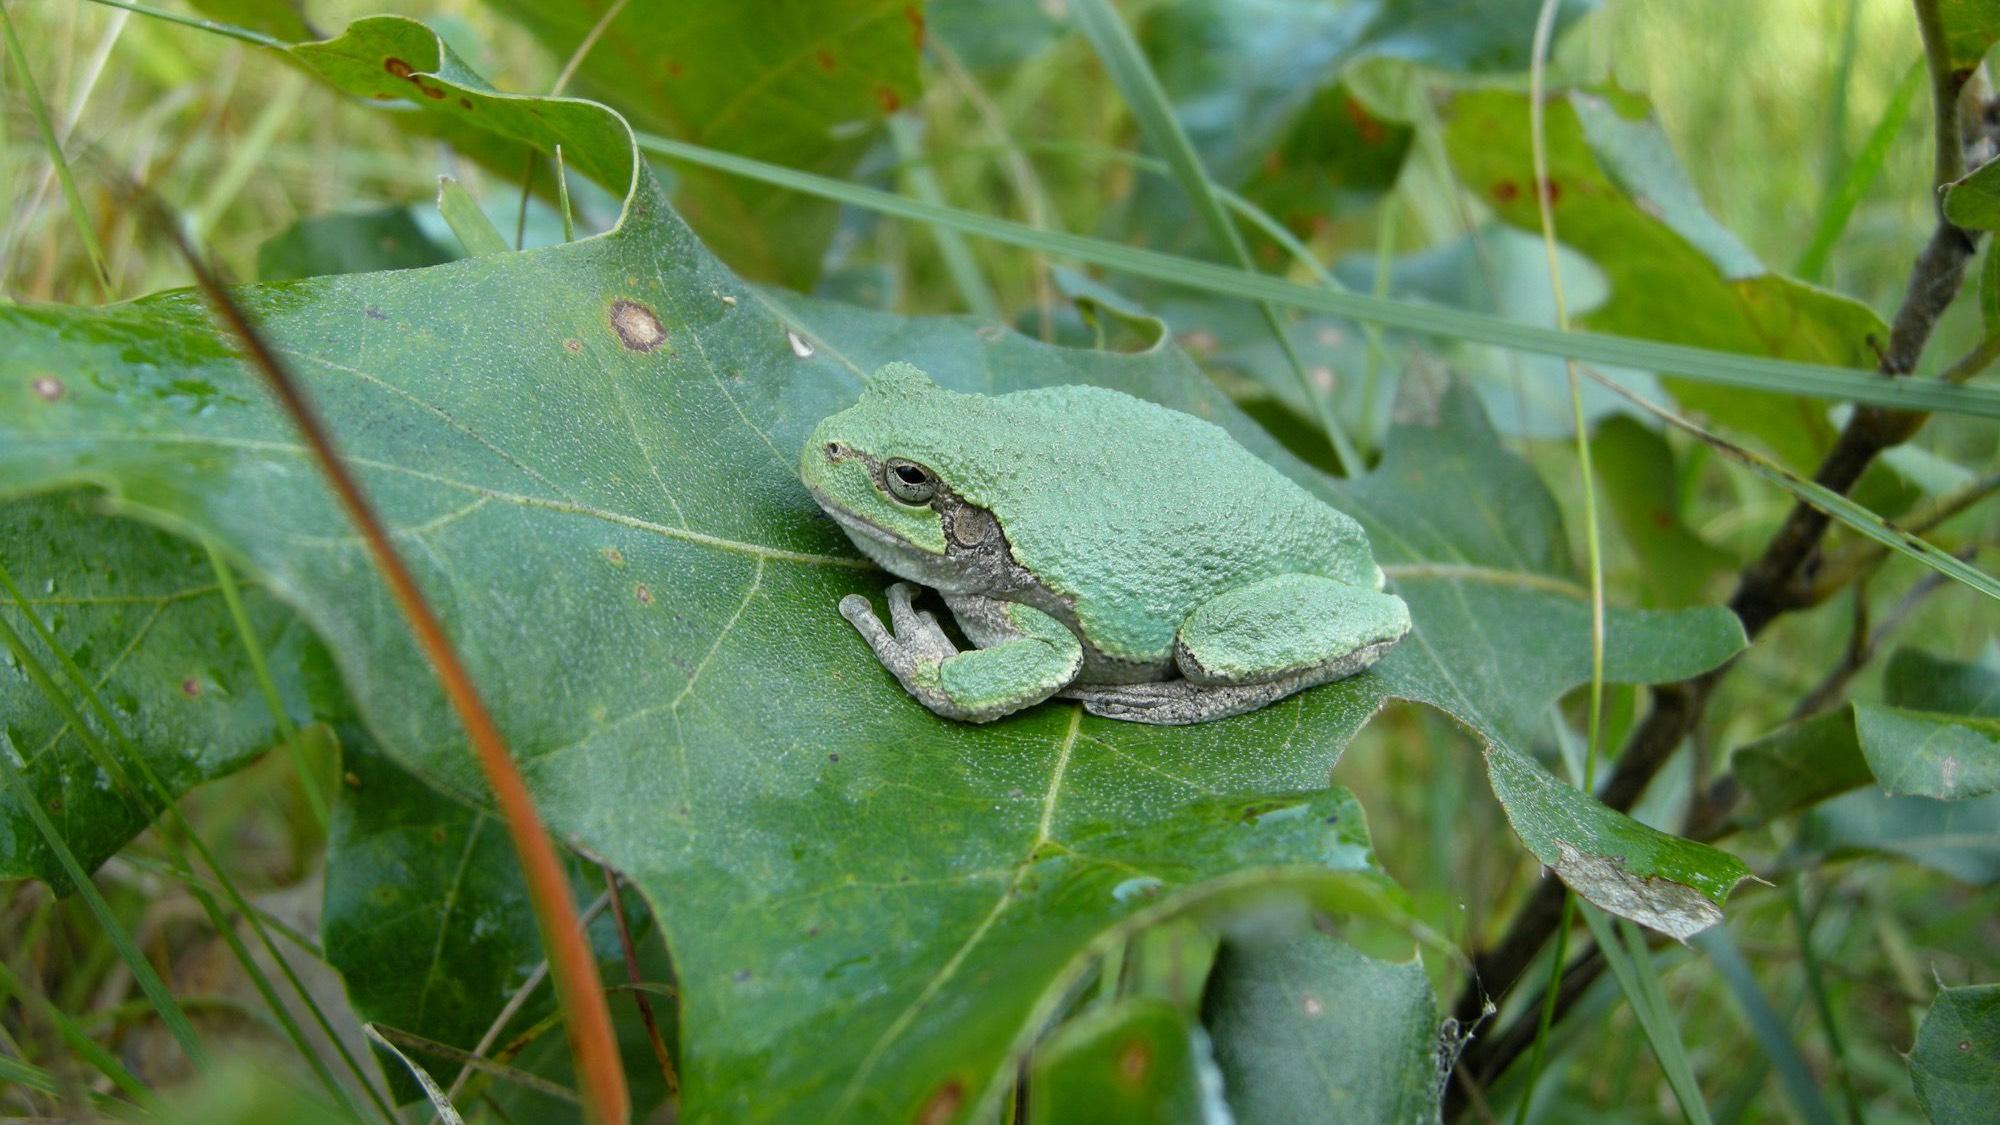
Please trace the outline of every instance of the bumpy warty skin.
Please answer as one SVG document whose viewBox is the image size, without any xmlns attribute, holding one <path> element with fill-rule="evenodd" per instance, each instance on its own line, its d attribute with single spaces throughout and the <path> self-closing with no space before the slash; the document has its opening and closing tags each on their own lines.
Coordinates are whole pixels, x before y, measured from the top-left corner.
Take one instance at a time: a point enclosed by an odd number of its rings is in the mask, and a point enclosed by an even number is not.
<svg viewBox="0 0 2000 1125">
<path fill-rule="evenodd" d="M 1382 584 L 1363 531 L 1351 518 L 1329 507 L 1237 443 L 1218 425 L 1102 387 L 1064 386 L 989 396 L 946 391 L 908 364 L 891 364 L 871 380 L 859 403 L 821 422 L 804 451 L 802 466 L 809 486 L 827 472 L 823 448 L 834 442 L 879 460 L 902 457 L 928 467 L 960 497 L 991 512 L 1003 528 L 1016 562 L 1070 602 L 1086 634 L 1104 653 L 1149 663 L 1169 657 L 1178 627 L 1197 605 L 1221 593 L 1281 574 L 1313 574 L 1373 590 Z M 867 503 L 887 509 L 889 500 L 859 496 L 857 488 L 841 498 L 857 514 L 872 519 Z M 909 516 L 885 510 L 885 522 Z"/>
</svg>

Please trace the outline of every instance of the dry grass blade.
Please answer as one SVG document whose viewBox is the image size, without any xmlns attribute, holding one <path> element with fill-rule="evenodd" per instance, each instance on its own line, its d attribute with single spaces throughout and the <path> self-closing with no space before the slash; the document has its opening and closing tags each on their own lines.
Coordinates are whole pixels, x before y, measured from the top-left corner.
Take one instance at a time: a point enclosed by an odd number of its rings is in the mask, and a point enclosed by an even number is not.
<svg viewBox="0 0 2000 1125">
<path fill-rule="evenodd" d="M 630 982 L 633 986 L 632 995 L 669 1094 L 678 1094 L 679 1084 L 677 1072 L 663 1040 L 648 993 L 637 986 L 645 983 L 639 968 L 636 949 L 623 905 L 617 874 L 606 865 L 603 873 Z"/>
<path fill-rule="evenodd" d="M 606 1003 L 592 955 L 555 850 L 506 743 L 450 639 L 388 535 L 384 525 L 300 387 L 217 275 L 148 197 L 138 201 L 155 212 L 156 226 L 175 243 L 225 328 L 240 341 L 253 368 L 260 373 L 300 433 L 348 517 L 356 527 L 466 731 L 516 851 L 551 965 L 589 1121 L 622 1122 L 629 1118 L 629 1098 Z"/>
</svg>

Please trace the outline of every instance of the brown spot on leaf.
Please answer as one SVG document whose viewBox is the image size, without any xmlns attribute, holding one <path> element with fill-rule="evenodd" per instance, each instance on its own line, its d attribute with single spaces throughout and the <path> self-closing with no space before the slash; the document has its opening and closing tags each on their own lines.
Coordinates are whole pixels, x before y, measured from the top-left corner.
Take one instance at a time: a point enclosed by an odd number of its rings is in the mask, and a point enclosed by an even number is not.
<svg viewBox="0 0 2000 1125">
<path fill-rule="evenodd" d="M 625 557 L 617 547 L 605 547 L 602 551 L 603 557 L 614 566 L 625 566 Z"/>
<path fill-rule="evenodd" d="M 1674 516 L 1669 510 L 1659 507 L 1653 507 L 1649 513 L 1651 522 L 1658 528 L 1662 530 L 1671 530 L 1674 525 Z"/>
<path fill-rule="evenodd" d="M 391 56 L 384 59 L 384 69 L 390 74 L 398 78 L 407 80 L 413 75 L 414 71 L 410 64 L 400 58 Z"/>
<path fill-rule="evenodd" d="M 462 109 L 471 110 L 475 108 L 473 104 L 467 97 L 460 97 L 458 101 Z"/>
<path fill-rule="evenodd" d="M 448 95 L 441 89 L 416 82 L 418 88 L 423 92 L 425 96 L 435 100 L 442 100 Z"/>
<path fill-rule="evenodd" d="M 189 698 L 198 698 L 202 693 L 202 686 L 198 679 L 190 677 L 183 680 L 181 687 L 182 693 Z"/>
<path fill-rule="evenodd" d="M 1551 207 L 1557 205 L 1562 197 L 1563 191 L 1561 184 L 1553 179 L 1546 179 L 1541 182 L 1542 196 Z"/>
<path fill-rule="evenodd" d="M 1116 1064 L 1120 1080 L 1128 1086 L 1139 1086 L 1144 1082 L 1151 1068 L 1152 1052 L 1150 1045 L 1142 1039 L 1133 1039 L 1119 1051 Z"/>
<path fill-rule="evenodd" d="M 563 346 L 566 351 L 571 354 L 579 354 L 582 349 L 582 343 L 579 339 L 573 338 L 564 339 Z"/>
<path fill-rule="evenodd" d="M 653 602 L 653 595 L 649 587 L 645 584 L 641 583 L 635 587 L 635 597 L 638 602 L 643 605 L 651 605 Z"/>
<path fill-rule="evenodd" d="M 1511 202 L 1519 196 L 1519 187 L 1514 181 L 1503 179 L 1494 183 L 1490 189 L 1490 194 L 1495 201 L 1503 204 Z"/>
<path fill-rule="evenodd" d="M 674 59 L 669 59 L 667 63 L 667 72 L 669 77 L 677 79 L 683 77 L 685 73 L 685 69 L 682 63 Z"/>
<path fill-rule="evenodd" d="M 921 7 L 913 4 L 904 6 L 904 17 L 912 28 L 913 45 L 920 51 L 924 45 L 925 33 L 925 17 Z"/>
<path fill-rule="evenodd" d="M 901 96 L 892 88 L 886 85 L 877 88 L 877 97 L 885 113 L 893 113 L 900 109 L 902 104 Z"/>
<path fill-rule="evenodd" d="M 430 833 L 432 841 L 436 844 L 441 845 L 445 843 L 447 838 L 446 830 L 441 826 L 434 826 Z"/>
<path fill-rule="evenodd" d="M 343 774 L 343 782 L 349 787 L 358 789 L 361 785 L 360 779 L 356 773 L 349 771 Z"/>
<path fill-rule="evenodd" d="M 1371 146 L 1381 143 L 1386 136 L 1386 130 L 1382 122 L 1372 116 L 1358 100 L 1350 96 L 1343 101 L 1343 111 L 1354 126 L 1359 137 L 1363 143 Z"/>
<path fill-rule="evenodd" d="M 1280 171 L 1283 165 L 1283 158 L 1280 152 L 1274 149 L 1266 154 L 1262 162 L 1263 170 L 1268 174 L 1274 174 Z"/>
<path fill-rule="evenodd" d="M 944 1082 L 925 1100 L 914 1119 L 917 1125 L 945 1125 L 953 1119 L 964 1104 L 966 1097 L 966 1087 L 962 1078 L 954 1077 Z"/>
<path fill-rule="evenodd" d="M 640 352 L 649 352 L 657 348 L 665 341 L 667 333 L 659 318 L 650 308 L 636 301 L 621 298 L 613 302 L 610 308 L 610 323 L 621 342 L 628 349 Z"/>
<path fill-rule="evenodd" d="M 373 305 L 364 307 L 364 314 L 367 318 L 377 320 L 387 320 L 386 313 Z"/>
<path fill-rule="evenodd" d="M 52 402 L 61 398 L 65 392 L 64 384 L 57 378 L 50 375 L 43 375 L 32 380 L 30 386 L 34 394 L 45 401 Z"/>
<path fill-rule="evenodd" d="M 838 763 L 840 759 L 840 755 L 836 752 L 830 752 L 828 755 L 829 762 Z"/>
<path fill-rule="evenodd" d="M 822 71 L 830 73 L 836 69 L 837 61 L 832 53 L 822 48 L 815 53 L 815 61 Z"/>
</svg>

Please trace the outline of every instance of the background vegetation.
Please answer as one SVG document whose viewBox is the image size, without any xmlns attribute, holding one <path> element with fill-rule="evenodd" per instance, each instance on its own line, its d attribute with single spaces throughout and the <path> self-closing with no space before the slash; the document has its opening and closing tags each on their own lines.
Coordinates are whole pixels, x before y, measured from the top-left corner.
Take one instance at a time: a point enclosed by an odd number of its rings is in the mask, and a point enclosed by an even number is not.
<svg viewBox="0 0 2000 1125">
<path fill-rule="evenodd" d="M 288 8 L 212 1 L 185 8 L 223 31 L 88 3 L 7 4 L 12 50 L 1 65 L 0 616 L 0 1107 L 13 1114 L 144 1112 L 199 1121 L 429 1114 L 400 1049 L 471 1119 L 560 1120 L 581 1110 L 517 863 L 450 715 L 310 467 L 255 450 L 291 433 L 191 296 L 122 303 L 192 283 L 144 199 L 155 199 L 244 293 L 356 458 L 519 753 L 590 928 L 638 1113 L 726 1119 L 811 1114 L 952 1119 L 1286 1119 L 1977 1120 L 2000 1090 L 2000 651 L 1991 596 L 1842 522 L 1772 584 L 1767 546 L 1799 518 L 1786 486 L 1585 380 L 1581 447 L 1561 358 L 1494 347 L 1477 316 L 1706 348 L 1740 383 L 1705 382 L 1631 347 L 1590 365 L 1800 476 L 1838 461 L 1868 408 L 1774 393 L 1772 358 L 1967 385 L 1906 443 L 1852 457 L 1854 500 L 1977 568 L 1991 569 L 2000 431 L 1978 397 L 2000 305 L 1979 233 L 2000 210 L 1974 174 L 1940 226 L 1931 78 L 1964 72 L 1964 172 L 1990 157 L 1992 4 L 1947 4 L 1929 68 L 1918 21 L 1940 6 L 1896 0 L 1563 3 L 1550 55 L 1546 193 L 1537 193 L 1527 96 L 1536 3 L 769 4 L 706 21 L 649 5 L 466 3 L 411 6 L 459 60 L 427 65 L 428 33 L 345 2 Z M 1420 631 L 1381 672 L 1258 716 L 1183 732 L 1133 731 L 1050 707 L 979 733 L 932 721 L 855 651 L 832 599 L 870 582 L 772 459 L 854 390 L 847 370 L 896 357 L 982 390 L 1092 380 L 1205 413 L 1363 519 Z M 1201 287 L 1148 276 L 1144 249 L 1442 314 L 1423 332 L 1226 276 Z M 594 99 L 624 114 L 697 246 L 663 210 L 614 119 L 577 103 L 487 97 L 493 90 Z M 822 174 L 817 197 L 716 169 L 717 152 Z M 1589 685 L 1592 539 L 1609 605 L 1600 720 Z M 603 331 L 610 298 L 645 301 L 663 351 Z M 1914 277 L 1939 281 L 1942 315 L 1899 337 Z M 1552 300 L 1537 195 L 1553 213 L 1566 308 Z M 1605 804 L 1718 853 L 1645 832 L 1567 789 L 1589 778 Z M 470 500 L 393 467 L 476 482 Z M 1559 929 L 1571 962 L 1544 1013 Z M 896 218 L 867 187 L 933 206 Z M 1031 231 L 972 238 L 982 215 Z"/>
</svg>

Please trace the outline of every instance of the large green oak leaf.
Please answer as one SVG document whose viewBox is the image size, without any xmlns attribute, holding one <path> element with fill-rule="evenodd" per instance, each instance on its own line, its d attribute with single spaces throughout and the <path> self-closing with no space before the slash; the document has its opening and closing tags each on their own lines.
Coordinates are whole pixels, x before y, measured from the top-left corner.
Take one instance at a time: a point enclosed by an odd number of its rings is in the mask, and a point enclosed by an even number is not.
<svg viewBox="0 0 2000 1125">
<path fill-rule="evenodd" d="M 1052 1015 L 1094 951 L 1123 931 L 1246 887 L 1292 885 L 1359 911 L 1390 909 L 1328 770 L 1349 737 L 1392 695 L 1439 705 L 1481 736 L 1495 789 L 1530 850 L 1590 899 L 1675 934 L 1710 925 L 1744 867 L 1726 854 L 1649 830 L 1555 780 L 1527 752 L 1557 698 L 1589 677 L 1589 611 L 1548 492 L 1501 447 L 1467 392 L 1412 398 L 1380 470 L 1340 487 L 1281 452 L 1171 347 L 1130 355 L 1052 347 L 966 318 L 909 319 L 757 290 L 722 268 L 665 204 L 615 115 L 586 103 L 493 94 L 409 22 L 377 18 L 296 54 L 344 89 L 396 91 L 457 123 L 552 147 L 606 185 L 634 184 L 620 228 L 573 244 L 406 271 L 309 279 L 239 291 L 340 440 L 483 687 L 552 830 L 625 873 L 644 893 L 676 959 L 687 1119 L 963 1117 L 992 1102 L 1018 1053 Z M 1374 672 L 1229 720 L 1173 730 L 1102 721 L 1056 703 L 981 728 L 943 721 L 910 701 L 832 608 L 840 595 L 882 586 L 794 478 L 797 446 L 815 420 L 854 398 L 866 372 L 887 359 L 910 359 L 961 391 L 1097 382 L 1217 420 L 1278 467 L 1364 521 L 1416 629 Z M 103 309 L 0 309 L 0 493 L 95 484 L 122 510 L 225 542 L 324 639 L 377 743 L 401 765 L 461 799 L 482 800 L 480 777 L 428 670 L 287 424 L 190 293 L 173 293 Z M 1714 609 L 1610 615 L 1607 673 L 1619 681 L 1671 680 L 1714 665 L 1742 644 L 1734 617 Z"/>
</svg>

